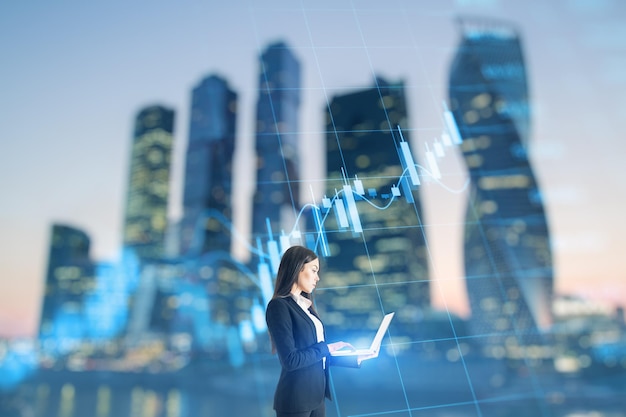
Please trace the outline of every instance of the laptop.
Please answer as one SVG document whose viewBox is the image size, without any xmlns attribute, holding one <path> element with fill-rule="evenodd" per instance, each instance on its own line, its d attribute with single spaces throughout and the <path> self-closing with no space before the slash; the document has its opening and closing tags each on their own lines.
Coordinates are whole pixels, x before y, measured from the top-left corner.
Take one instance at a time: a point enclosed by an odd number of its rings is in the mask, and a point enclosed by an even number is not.
<svg viewBox="0 0 626 417">
<path fill-rule="evenodd" d="M 354 350 L 346 349 L 342 349 L 331 353 L 331 356 L 343 356 L 362 355 L 366 355 L 377 354 L 380 348 L 382 340 L 393 317 L 396 312 L 392 312 L 385 315 L 371 344 L 369 348 L 365 349 L 358 349 Z"/>
</svg>

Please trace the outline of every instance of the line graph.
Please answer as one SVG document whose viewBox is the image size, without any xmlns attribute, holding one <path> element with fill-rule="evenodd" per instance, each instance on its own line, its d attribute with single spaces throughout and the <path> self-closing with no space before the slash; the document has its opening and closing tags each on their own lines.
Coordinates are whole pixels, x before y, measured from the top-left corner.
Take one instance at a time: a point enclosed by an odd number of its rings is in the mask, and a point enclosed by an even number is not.
<svg viewBox="0 0 626 417">
<path fill-rule="evenodd" d="M 254 243 L 240 232 L 232 222 L 217 210 L 206 210 L 197 219 L 191 244 L 186 256 L 189 259 L 200 259 L 201 263 L 209 265 L 225 262 L 247 277 L 248 281 L 259 291 L 260 299 L 251 304 L 249 314 L 252 323 L 242 323 L 240 330 L 242 340 L 250 340 L 252 328 L 261 333 L 266 331 L 259 317 L 259 305 L 266 305 L 273 295 L 273 278 L 277 273 L 282 253 L 295 244 L 304 245 L 317 252 L 319 256 L 328 258 L 334 255 L 329 239 L 329 232 L 333 235 L 347 233 L 352 236 L 362 235 L 373 227 L 363 215 L 365 207 L 376 212 L 383 212 L 402 202 L 412 205 L 417 204 L 413 192 L 428 184 L 433 184 L 453 193 L 462 193 L 467 189 L 469 179 L 456 190 L 445 184 L 445 177 L 439 169 L 438 161 L 454 150 L 456 142 L 448 139 L 457 126 L 453 124 L 444 126 L 442 136 L 425 145 L 427 166 L 418 163 L 401 127 L 397 125 L 389 134 L 396 134 L 395 149 L 400 175 L 382 178 L 387 185 L 380 186 L 380 178 L 356 175 L 349 179 L 344 168 L 340 168 L 341 176 L 336 187 L 331 187 L 321 198 L 315 195 L 312 186 L 309 186 L 311 194 L 310 202 L 306 203 L 298 211 L 290 229 L 277 229 L 267 217 L 265 223 L 266 232 L 256 236 Z M 205 224 L 212 220 L 219 222 L 235 241 L 249 253 L 253 260 L 248 266 L 224 253 L 222 257 L 202 255 Z M 360 289 L 374 288 L 378 291 L 378 285 L 391 285 L 389 292 L 393 286 L 411 286 L 411 281 L 405 279 L 400 281 L 357 284 Z M 326 288 L 340 289 L 347 284 L 335 283 Z M 379 188 L 371 186 L 372 180 L 379 184 Z M 415 226 L 419 226 L 421 219 L 417 216 Z"/>
<path fill-rule="evenodd" d="M 255 261 L 246 266 L 233 259 L 229 262 L 242 272 L 259 291 L 262 305 L 266 305 L 273 295 L 273 278 L 277 273 L 282 253 L 295 244 L 304 245 L 317 252 L 319 256 L 327 258 L 333 256 L 328 234 L 348 233 L 354 236 L 362 234 L 372 226 L 362 219 L 363 204 L 375 211 L 384 211 L 403 201 L 407 204 L 415 204 L 413 191 L 430 182 L 452 193 L 463 193 L 469 184 L 469 179 L 459 188 L 453 189 L 445 184 L 445 178 L 439 170 L 437 161 L 453 150 L 456 145 L 442 134 L 442 139 L 435 139 L 431 144 L 434 150 L 429 152 L 429 147 L 426 143 L 428 167 L 417 163 L 409 143 L 405 138 L 401 128 L 397 125 L 396 132 L 400 139 L 397 143 L 397 153 L 401 172 L 399 176 L 385 179 L 390 185 L 382 189 L 369 187 L 370 177 L 362 178 L 357 175 L 349 179 L 343 170 L 340 185 L 334 188 L 334 194 L 325 194 L 320 198 L 314 195 L 313 189 L 310 185 L 311 201 L 301 206 L 290 229 L 286 230 L 277 230 L 267 217 L 265 235 L 257 236 L 254 242 L 249 241 L 230 221 L 219 212 L 214 210 L 207 210 L 198 218 L 192 243 L 188 256 L 192 258 L 200 256 L 203 245 L 203 227 L 209 220 L 214 219 L 221 223 L 237 242 L 245 248 Z M 254 304 L 251 316 L 258 316 L 258 304 Z M 313 227 L 307 231 L 305 224 Z M 333 288 L 341 288 L 341 285 L 333 285 Z M 259 331 L 265 331 L 262 325 Z"/>
</svg>

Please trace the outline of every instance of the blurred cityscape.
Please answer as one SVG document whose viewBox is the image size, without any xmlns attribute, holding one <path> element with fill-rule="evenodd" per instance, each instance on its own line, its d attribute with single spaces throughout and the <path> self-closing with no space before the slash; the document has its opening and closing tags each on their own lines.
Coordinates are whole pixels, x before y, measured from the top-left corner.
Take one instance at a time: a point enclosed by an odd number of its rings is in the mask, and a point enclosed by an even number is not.
<svg viewBox="0 0 626 417">
<path fill-rule="evenodd" d="M 315 299 L 329 338 L 366 343 L 385 313 L 396 311 L 380 357 L 357 370 L 332 369 L 334 400 L 328 407 L 329 416 L 626 416 L 626 327 L 624 310 L 577 297 L 555 294 L 549 222 L 540 188 L 528 156 L 530 111 L 524 55 L 516 28 L 503 22 L 480 19 L 460 19 L 461 39 L 449 69 L 449 98 L 441 107 L 442 134 L 428 144 L 423 163 L 411 149 L 411 129 L 403 83 L 378 77 L 362 89 L 332 97 L 325 109 L 325 195 L 301 202 L 300 160 L 311 156 L 301 147 L 298 120 L 302 84 L 300 62 L 286 42 L 268 44 L 259 58 L 258 98 L 256 108 L 256 178 L 250 236 L 243 236 L 233 225 L 232 195 L 238 191 L 233 179 L 238 98 L 224 77 L 210 73 L 192 89 L 181 220 L 172 224 L 167 218 L 176 110 L 157 104 L 140 109 L 136 115 L 130 158 L 121 256 L 118 261 L 93 260 L 90 254 L 90 235 L 73 224 L 52 224 L 38 339 L 0 341 L 0 412 L 1 416 L 78 417 L 140 416 L 157 417 L 273 415 L 272 397 L 279 370 L 278 358 L 271 354 L 265 321 L 265 306 L 270 298 L 281 253 L 294 243 L 316 250 L 322 261 L 322 278 Z M 444 183 L 437 161 L 460 150 L 470 175 L 464 189 L 469 196 L 464 227 L 465 282 L 472 315 L 467 319 L 431 307 L 427 232 L 424 227 L 420 185 L 425 182 Z M 232 247 L 245 246 L 248 259 L 234 257 Z"/>
</svg>

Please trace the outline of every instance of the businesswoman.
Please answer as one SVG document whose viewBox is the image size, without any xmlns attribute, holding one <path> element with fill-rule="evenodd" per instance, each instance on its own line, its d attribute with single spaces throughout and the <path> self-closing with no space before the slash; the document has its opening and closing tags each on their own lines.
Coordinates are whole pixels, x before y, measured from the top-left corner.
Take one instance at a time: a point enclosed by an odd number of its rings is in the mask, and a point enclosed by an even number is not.
<svg viewBox="0 0 626 417">
<path fill-rule="evenodd" d="M 325 398 L 331 399 L 328 380 L 329 375 L 328 366 L 335 365 L 359 367 L 361 362 L 374 356 L 361 356 L 331 357 L 331 352 L 345 348 L 354 349 L 351 345 L 344 342 L 326 343 L 323 325 L 312 303 L 312 294 L 319 280 L 320 263 L 318 257 L 313 251 L 301 246 L 293 246 L 286 251 L 282 257 L 277 275 L 274 294 L 267 307 L 266 320 L 272 344 L 273 351 L 277 353 L 282 368 L 274 398 L 274 408 L 278 417 L 325 417 Z"/>
</svg>

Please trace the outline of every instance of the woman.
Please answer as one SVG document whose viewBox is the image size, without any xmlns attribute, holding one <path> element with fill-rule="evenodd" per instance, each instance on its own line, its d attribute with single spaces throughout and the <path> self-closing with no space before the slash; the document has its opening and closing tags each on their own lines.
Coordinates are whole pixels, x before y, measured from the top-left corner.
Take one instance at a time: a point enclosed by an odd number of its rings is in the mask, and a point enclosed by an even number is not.
<svg viewBox="0 0 626 417">
<path fill-rule="evenodd" d="M 331 399 L 328 381 L 328 365 L 337 365 L 359 367 L 362 360 L 368 359 L 375 356 L 361 356 L 333 357 L 330 352 L 345 348 L 355 349 L 349 344 L 344 342 L 326 343 L 323 325 L 312 303 L 312 293 L 320 279 L 318 274 L 320 267 L 319 260 L 315 253 L 303 246 L 293 246 L 284 253 L 279 266 L 273 298 L 268 304 L 266 312 L 266 320 L 272 344 L 273 351 L 277 352 L 282 368 L 274 399 L 274 408 L 278 417 L 325 417 L 325 398 Z"/>
</svg>

